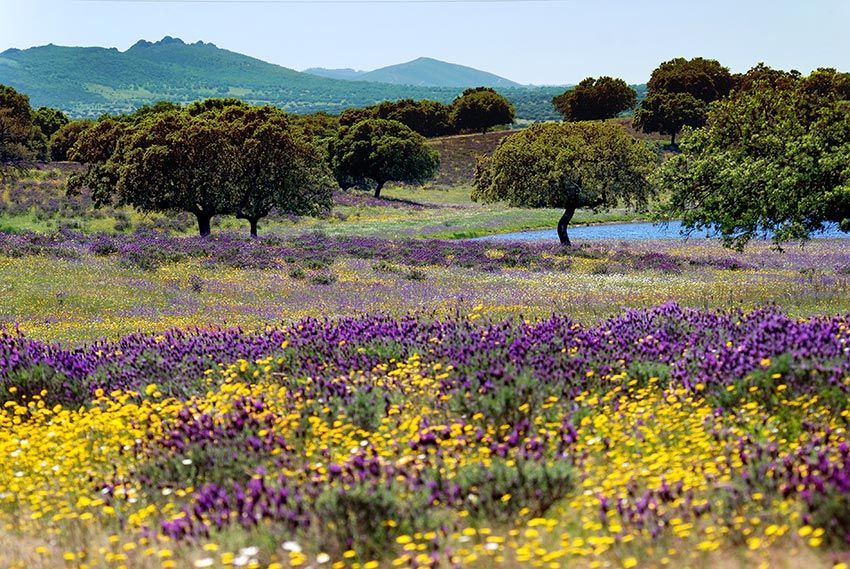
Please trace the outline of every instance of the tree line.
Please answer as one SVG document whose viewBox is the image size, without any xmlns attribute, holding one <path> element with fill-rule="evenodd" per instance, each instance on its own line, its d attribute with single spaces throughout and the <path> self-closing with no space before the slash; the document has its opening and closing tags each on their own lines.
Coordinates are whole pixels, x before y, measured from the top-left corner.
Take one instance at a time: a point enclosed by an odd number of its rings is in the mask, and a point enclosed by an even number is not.
<svg viewBox="0 0 850 569">
<path fill-rule="evenodd" d="M 642 209 L 654 202 L 656 219 L 681 219 L 686 230 L 709 229 L 729 245 L 740 247 L 754 237 L 771 234 L 776 242 L 805 238 L 833 223 L 850 232 L 850 74 L 821 68 L 808 75 L 759 65 L 742 74 L 734 74 L 714 60 L 678 58 L 661 64 L 653 73 L 632 121 L 639 129 L 670 135 L 674 157 L 665 161 L 657 145 L 654 149 L 607 119 L 636 107 L 636 93 L 618 78 L 589 78 L 554 99 L 565 122 L 537 124 L 502 140 L 491 157 L 481 157 L 476 168 L 473 199 L 522 207 L 550 207 L 564 210 L 557 229 L 562 244 L 570 244 L 567 227 L 577 208 L 602 209 L 621 204 Z M 0 91 L 0 158 L 7 161 L 44 151 L 44 139 L 53 158 L 79 161 L 89 166 L 70 180 L 69 192 L 91 187 L 96 203 L 130 204 L 144 211 L 181 210 L 196 215 L 200 235 L 208 235 L 211 216 L 228 214 L 247 220 L 255 236 L 259 220 L 273 211 L 313 216 L 330 208 L 333 187 L 370 189 L 378 198 L 386 182 L 420 183 L 435 175 L 439 156 L 425 144 L 425 137 L 460 131 L 479 131 L 512 120 L 510 104 L 489 88 L 468 89 L 450 106 L 427 101 L 398 101 L 347 111 L 338 117 L 322 114 L 294 116 L 273 107 L 253 107 L 235 99 L 214 99 L 182 107 L 167 102 L 145 107 L 130 115 L 104 117 L 95 122 L 71 121 L 50 109 L 30 109 L 26 97 L 5 86 Z M 687 134 L 676 148 L 676 137 L 684 130 Z"/>
<path fill-rule="evenodd" d="M 620 205 L 643 207 L 656 199 L 653 217 L 659 221 L 681 219 L 684 231 L 706 230 L 722 239 L 725 245 L 741 248 L 753 238 L 770 236 L 777 245 L 788 240 L 803 240 L 833 224 L 850 233 L 850 75 L 825 67 L 805 76 L 796 71 L 775 70 L 762 64 L 735 76 L 714 60 L 677 58 L 659 65 L 648 84 L 648 94 L 634 114 L 634 123 L 639 129 L 670 135 L 675 155 L 667 161 L 607 119 L 634 105 L 635 98 L 623 81 L 610 78 L 588 79 L 555 100 L 566 122 L 538 124 L 501 141 L 492 156 L 479 159 L 475 175 L 473 199 L 488 202 L 506 202 L 512 206 L 561 208 L 564 212 L 557 226 L 561 243 L 570 245 L 567 226 L 577 208 L 603 209 Z M 688 134 L 677 149 L 676 137 L 684 128 Z"/>
<path fill-rule="evenodd" d="M 259 221 L 273 211 L 301 215 L 318 215 L 330 209 L 333 188 L 371 190 L 378 199 L 386 182 L 422 183 L 436 175 L 440 157 L 425 144 L 425 135 L 487 130 L 513 121 L 513 108 L 506 99 L 490 88 L 468 89 L 449 106 L 429 101 L 404 100 L 348 111 L 339 117 L 318 113 L 311 115 L 290 115 L 272 106 L 251 106 L 237 99 L 210 99 L 183 107 L 166 101 L 143 107 L 128 115 L 105 116 L 96 121 L 84 120 L 70 121 L 58 110 L 46 108 L 31 110 L 26 96 L 4 86 L 0 92 L 0 159 L 5 163 L 26 160 L 69 160 L 87 164 L 87 169 L 70 177 L 68 192 L 90 188 L 95 205 L 131 205 L 142 211 L 184 211 L 196 216 L 200 236 L 209 235 L 211 219 L 217 215 L 233 215 L 248 222 L 252 236 L 257 236 Z"/>
<path fill-rule="evenodd" d="M 232 215 L 248 222 L 252 236 L 257 236 L 259 221 L 273 212 L 300 215 L 319 215 L 330 210 L 334 187 L 368 189 L 378 198 L 386 182 L 422 183 L 436 175 L 440 157 L 426 145 L 425 137 L 407 124 L 420 129 L 430 121 L 429 111 L 436 106 L 430 101 L 402 101 L 348 113 L 343 119 L 320 113 L 312 115 L 290 115 L 273 106 L 251 106 L 237 99 L 211 99 L 184 106 L 163 102 L 146 106 L 129 115 L 105 116 L 96 121 L 70 121 L 56 109 L 31 109 L 26 96 L 4 86 L 0 92 L 0 161 L 6 165 L 27 160 L 69 160 L 85 164 L 87 169 L 70 177 L 67 191 L 74 193 L 89 188 L 95 205 L 130 205 L 142 211 L 184 211 L 196 216 L 200 236 L 209 235 L 211 218 L 218 215 Z M 453 130 L 484 130 L 513 120 L 511 104 L 490 88 L 470 89 L 444 110 Z"/>
</svg>

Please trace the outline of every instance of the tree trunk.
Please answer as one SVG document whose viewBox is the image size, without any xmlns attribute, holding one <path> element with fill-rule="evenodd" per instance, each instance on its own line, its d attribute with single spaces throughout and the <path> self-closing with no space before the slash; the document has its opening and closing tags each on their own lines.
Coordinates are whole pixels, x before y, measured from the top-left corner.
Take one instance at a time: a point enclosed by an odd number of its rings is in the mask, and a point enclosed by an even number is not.
<svg viewBox="0 0 850 569">
<path fill-rule="evenodd" d="M 557 228 L 558 235 L 562 246 L 572 246 L 568 235 L 567 227 L 575 212 L 575 207 L 567 207 L 564 212 L 558 223 Z"/>
<path fill-rule="evenodd" d="M 673 132 L 671 136 L 671 146 L 675 146 L 676 144 L 676 132 Z"/>
<path fill-rule="evenodd" d="M 378 183 L 374 191 L 374 197 L 376 198 L 380 198 L 381 191 L 383 187 L 385 182 L 378 182 Z"/>
<path fill-rule="evenodd" d="M 198 223 L 199 235 L 202 237 L 208 237 L 211 233 L 210 223 L 212 216 L 208 214 L 202 213 L 195 213 Z"/>
<path fill-rule="evenodd" d="M 258 236 L 258 223 L 259 219 L 257 218 L 253 218 L 248 220 L 250 225 L 250 233 L 252 238 L 257 238 Z"/>
</svg>

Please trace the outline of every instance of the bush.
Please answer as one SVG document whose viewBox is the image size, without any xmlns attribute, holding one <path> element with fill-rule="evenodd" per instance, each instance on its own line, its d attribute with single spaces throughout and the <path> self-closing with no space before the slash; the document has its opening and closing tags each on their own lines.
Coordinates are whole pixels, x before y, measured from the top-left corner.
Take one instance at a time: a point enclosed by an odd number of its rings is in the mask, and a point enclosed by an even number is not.
<svg viewBox="0 0 850 569">
<path fill-rule="evenodd" d="M 530 517 L 540 517 L 553 505 L 565 496 L 573 487 L 573 469 L 571 464 L 565 460 L 558 460 L 548 463 L 522 459 L 512 460 L 496 459 L 489 465 L 476 464 L 460 468 L 454 482 L 459 486 L 465 508 L 471 515 L 483 520 L 513 521 L 520 511 L 527 508 Z"/>
<path fill-rule="evenodd" d="M 829 545 L 846 548 L 850 543 L 850 494 L 835 487 L 829 487 L 823 492 L 814 492 L 808 503 L 808 508 L 811 518 L 809 524 L 825 530 L 824 539 Z"/>
<path fill-rule="evenodd" d="M 320 540 L 325 550 L 334 551 L 355 550 L 361 558 L 372 558 L 382 556 L 396 547 L 394 540 L 397 535 L 429 527 L 428 502 L 424 494 L 410 492 L 400 487 L 367 484 L 363 483 L 346 489 L 328 488 L 318 496 L 315 506 L 315 510 L 323 526 Z M 387 525 L 386 520 L 396 521 L 394 528 Z"/>
<path fill-rule="evenodd" d="M 47 406 L 61 405 L 67 407 L 77 407 L 87 404 L 91 399 L 91 395 L 83 383 L 70 381 L 66 376 L 46 364 L 36 365 L 11 371 L 0 385 L 0 402 L 15 401 L 23 405 L 35 399 L 42 399 Z"/>
<path fill-rule="evenodd" d="M 331 272 L 323 272 L 314 275 L 310 280 L 313 284 L 322 285 L 330 285 L 336 282 L 337 278 L 335 274 Z"/>
<path fill-rule="evenodd" d="M 372 269 L 377 272 L 390 273 L 397 273 L 401 270 L 397 266 L 385 260 L 381 260 L 372 265 Z"/>
</svg>

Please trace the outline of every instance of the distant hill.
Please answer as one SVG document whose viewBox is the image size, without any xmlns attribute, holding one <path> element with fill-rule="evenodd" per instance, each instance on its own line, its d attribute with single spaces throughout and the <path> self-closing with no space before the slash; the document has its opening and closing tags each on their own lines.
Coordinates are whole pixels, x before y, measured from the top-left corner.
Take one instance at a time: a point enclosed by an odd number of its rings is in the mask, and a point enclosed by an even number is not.
<svg viewBox="0 0 850 569">
<path fill-rule="evenodd" d="M 23 50 L 9 49 L 0 54 L 0 84 L 9 85 L 29 96 L 33 105 L 58 107 L 73 116 L 95 117 L 105 113 L 118 113 L 131 111 L 143 105 L 162 100 L 184 103 L 211 97 L 237 97 L 253 104 L 272 104 L 294 113 L 324 112 L 337 113 L 347 108 L 365 106 L 383 101 L 406 98 L 435 100 L 449 103 L 463 90 L 459 87 L 402 85 L 328 78 L 300 72 L 201 42 L 188 44 L 177 38 L 166 37 L 157 42 L 139 41 L 123 53 L 115 48 L 44 46 Z M 558 118 L 550 99 L 564 87 L 500 87 L 499 91 L 515 103 L 518 119 L 545 120 Z"/>
<path fill-rule="evenodd" d="M 350 69 L 330 69 L 316 68 L 305 70 L 306 73 L 339 79 L 366 81 L 400 85 L 408 85 L 434 87 L 449 87 L 464 88 L 480 86 L 486 86 L 495 88 L 522 87 L 522 85 L 494 74 L 469 67 L 445 62 L 427 57 L 422 57 L 415 60 L 366 72 L 357 71 Z"/>
<path fill-rule="evenodd" d="M 368 73 L 367 71 L 355 70 L 350 68 L 332 69 L 318 67 L 305 69 L 303 72 L 308 74 L 327 78 L 351 81 L 361 80 L 360 78 Z"/>
</svg>

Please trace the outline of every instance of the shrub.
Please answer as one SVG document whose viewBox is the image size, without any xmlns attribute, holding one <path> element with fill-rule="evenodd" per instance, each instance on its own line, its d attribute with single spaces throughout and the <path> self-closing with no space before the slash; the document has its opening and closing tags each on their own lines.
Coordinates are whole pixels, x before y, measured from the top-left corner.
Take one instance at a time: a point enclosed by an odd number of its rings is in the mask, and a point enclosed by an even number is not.
<svg viewBox="0 0 850 569">
<path fill-rule="evenodd" d="M 415 530 L 430 527 L 427 497 L 421 493 L 411 493 L 400 487 L 362 483 L 345 489 L 329 488 L 323 491 L 316 500 L 315 510 L 323 526 L 321 540 L 327 551 L 354 549 L 361 558 L 370 558 L 384 555 L 395 548 L 394 537 L 403 533 L 411 533 Z M 390 527 L 386 520 L 393 520 L 396 526 Z"/>
<path fill-rule="evenodd" d="M 530 517 L 540 517 L 553 505 L 565 496 L 573 487 L 573 469 L 571 464 L 565 460 L 557 460 L 549 463 L 520 459 L 514 460 L 496 459 L 489 465 L 476 464 L 460 468 L 454 482 L 459 486 L 467 511 L 478 519 L 510 521 L 522 510 L 527 508 Z"/>
<path fill-rule="evenodd" d="M 323 272 L 314 275 L 310 280 L 313 284 L 322 285 L 330 285 L 337 281 L 337 276 L 332 272 Z"/>
<path fill-rule="evenodd" d="M 92 397 L 84 383 L 71 381 L 63 374 L 46 364 L 38 364 L 11 371 L 0 385 L 0 402 L 15 401 L 23 405 L 35 399 L 40 399 L 48 406 L 61 405 L 67 407 L 76 407 L 87 404 Z"/>
</svg>

